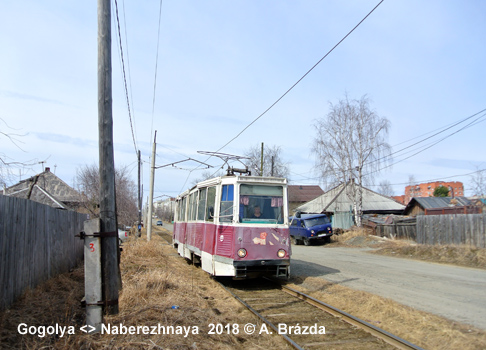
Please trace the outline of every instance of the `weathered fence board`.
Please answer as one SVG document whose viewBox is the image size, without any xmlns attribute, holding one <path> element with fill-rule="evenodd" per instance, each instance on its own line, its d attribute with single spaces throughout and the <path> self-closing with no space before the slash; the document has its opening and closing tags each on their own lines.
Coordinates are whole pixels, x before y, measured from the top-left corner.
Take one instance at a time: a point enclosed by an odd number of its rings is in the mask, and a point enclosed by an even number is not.
<svg viewBox="0 0 486 350">
<path fill-rule="evenodd" d="M 414 222 L 412 223 L 405 223 L 383 224 L 378 224 L 374 227 L 373 232 L 376 235 L 383 237 L 408 239 L 411 240 L 416 240 L 416 223 Z"/>
<path fill-rule="evenodd" d="M 0 309 L 8 308 L 27 288 L 33 288 L 38 284 L 60 273 L 66 272 L 77 265 L 83 257 L 83 242 L 73 236 L 83 230 L 83 225 L 88 215 L 57 209 L 25 199 L 4 196 L 0 195 Z"/>
<path fill-rule="evenodd" d="M 457 245 L 462 244 L 482 248 L 486 248 L 486 234 L 485 230 L 486 224 L 486 214 L 454 214 L 452 215 L 426 215 L 417 216 L 417 231 L 416 242 L 422 244 L 455 244 Z"/>
</svg>

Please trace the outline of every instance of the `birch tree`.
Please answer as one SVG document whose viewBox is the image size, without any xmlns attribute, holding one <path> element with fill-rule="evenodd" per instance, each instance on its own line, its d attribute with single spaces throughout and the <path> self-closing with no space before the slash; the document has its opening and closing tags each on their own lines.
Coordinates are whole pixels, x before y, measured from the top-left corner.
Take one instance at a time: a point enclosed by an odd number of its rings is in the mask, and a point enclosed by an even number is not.
<svg viewBox="0 0 486 350">
<path fill-rule="evenodd" d="M 347 186 L 346 191 L 347 196 L 352 202 L 357 226 L 361 226 L 362 206 L 362 200 L 363 194 L 362 187 L 364 183 L 372 183 L 374 178 L 380 172 L 383 165 L 390 160 L 391 148 L 387 142 L 390 123 L 388 119 L 380 116 L 371 108 L 369 100 L 366 95 L 359 99 L 350 99 L 347 95 L 335 104 L 331 103 L 328 114 L 315 122 L 316 134 L 311 151 L 315 154 L 317 168 L 325 186 L 336 185 L 342 183 L 350 184 L 354 181 L 359 186 Z"/>
<path fill-rule="evenodd" d="M 479 166 L 476 166 L 476 170 L 474 174 L 475 175 L 470 176 L 471 183 L 473 194 L 476 196 L 484 197 L 486 194 L 486 170 L 482 169 L 481 170 Z"/>
</svg>

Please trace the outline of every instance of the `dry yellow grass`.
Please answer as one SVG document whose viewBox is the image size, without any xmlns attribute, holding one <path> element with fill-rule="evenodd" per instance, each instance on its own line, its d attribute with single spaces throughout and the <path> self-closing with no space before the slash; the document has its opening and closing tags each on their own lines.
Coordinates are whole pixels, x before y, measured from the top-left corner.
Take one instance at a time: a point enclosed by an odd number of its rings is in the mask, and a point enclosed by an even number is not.
<svg viewBox="0 0 486 350">
<path fill-rule="evenodd" d="M 165 334 L 149 335 L 111 335 L 107 334 L 87 335 L 78 330 L 84 323 L 84 310 L 79 305 L 84 292 L 83 268 L 79 268 L 71 274 L 59 276 L 33 290 L 28 292 L 10 309 L 0 314 L 0 349 L 190 349 L 290 349 L 283 339 L 272 335 L 246 335 L 241 329 L 246 323 L 261 324 L 255 317 L 235 300 L 202 270 L 186 263 L 173 249 L 155 234 L 149 243 L 145 238 L 129 240 L 124 246 L 121 261 L 123 288 L 119 297 L 120 314 L 104 317 L 104 324 L 130 326 L 143 326 L 186 327 L 191 333 L 186 337 L 182 334 L 169 335 Z M 76 326 L 76 334 L 62 337 L 49 336 L 41 338 L 35 335 L 20 335 L 16 329 L 21 322 L 36 326 L 47 326 L 57 324 L 64 326 Z M 239 324 L 241 327 L 239 334 L 208 334 L 210 323 L 217 324 Z M 194 325 L 198 327 L 198 334 L 192 334 Z"/>
<path fill-rule="evenodd" d="M 186 337 L 182 335 L 86 335 L 78 330 L 84 323 L 84 312 L 79 302 L 84 294 L 83 268 L 79 268 L 72 272 L 55 278 L 27 293 L 11 309 L 0 313 L 0 349 L 215 349 L 287 349 L 291 348 L 282 340 L 272 335 L 249 336 L 242 333 L 236 334 L 207 335 L 209 323 L 231 324 L 236 323 L 242 326 L 247 323 L 259 324 L 255 317 L 229 295 L 207 274 L 200 269 L 186 263 L 173 248 L 155 234 L 152 241 L 148 243 L 145 238 L 129 240 L 124 246 L 121 262 L 123 286 L 119 299 L 120 314 L 105 317 L 105 324 L 130 326 L 147 325 L 199 326 L 199 334 Z M 292 280 L 294 288 L 298 289 L 427 349 L 457 349 L 465 350 L 486 348 L 486 332 L 452 322 L 448 320 L 407 307 L 390 300 L 330 283 L 318 278 L 301 276 Z M 35 336 L 18 334 L 17 327 L 22 322 L 35 326 L 56 324 L 76 327 L 76 334 L 62 337 L 49 336 L 42 338 Z M 351 231 L 339 244 L 345 245 L 348 240 L 367 238 L 366 234 Z"/>
<path fill-rule="evenodd" d="M 378 248 L 371 253 L 391 256 L 453 265 L 486 269 L 486 249 L 462 245 L 423 245 L 410 241 L 398 239 L 388 239 L 370 235 L 370 230 L 353 228 L 352 230 L 347 231 L 340 235 L 332 236 L 332 243 L 326 247 L 340 246 L 357 247 L 367 247 Z"/>
<path fill-rule="evenodd" d="M 331 242 L 338 243 L 343 243 L 355 237 L 365 236 L 369 236 L 369 231 L 365 229 L 360 229 L 354 228 L 351 230 L 345 231 L 343 234 L 331 236 Z"/>
<path fill-rule="evenodd" d="M 376 254 L 388 255 L 440 263 L 451 264 L 459 266 L 472 267 L 486 269 L 486 249 L 475 248 L 475 247 L 451 245 L 438 245 L 434 246 L 430 245 L 416 245 L 404 244 L 400 242 L 391 246 L 382 248 L 373 252 Z"/>
</svg>

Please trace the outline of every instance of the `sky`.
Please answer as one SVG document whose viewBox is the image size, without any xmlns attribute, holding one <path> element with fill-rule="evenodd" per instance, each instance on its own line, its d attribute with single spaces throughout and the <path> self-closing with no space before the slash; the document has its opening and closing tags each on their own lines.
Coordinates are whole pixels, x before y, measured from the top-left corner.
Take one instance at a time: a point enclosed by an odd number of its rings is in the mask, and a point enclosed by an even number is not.
<svg viewBox="0 0 486 350">
<path fill-rule="evenodd" d="M 280 147 L 282 159 L 290 164 L 290 184 L 320 185 L 315 168 L 316 159 L 311 149 L 317 135 L 315 123 L 326 117 L 330 107 L 346 95 L 358 99 L 366 94 L 373 110 L 390 121 L 388 139 L 394 157 L 392 166 L 372 176 L 376 186 L 385 179 L 391 183 L 395 195 L 402 195 L 411 175 L 418 181 L 463 181 L 467 195 L 472 195 L 470 173 L 486 167 L 484 112 L 448 130 L 443 129 L 486 109 L 486 1 L 386 0 L 282 99 L 283 94 L 298 81 L 378 4 L 379 0 L 319 1 L 255 0 L 235 1 L 213 0 L 164 0 L 160 10 L 160 1 L 117 1 L 130 110 L 127 105 L 114 1 L 112 5 L 113 132 L 116 167 L 128 166 L 133 180 L 137 181 L 137 150 L 142 151 L 144 198 L 148 195 L 152 143 L 157 130 L 157 147 L 154 198 L 162 199 L 182 193 L 207 171 L 195 161 L 180 162 L 176 167 L 165 165 L 191 158 L 211 165 L 210 171 L 216 173 L 225 163 L 220 159 L 203 155 L 197 151 L 216 151 L 243 156 L 248 149 L 261 144 Z M 76 186 L 76 173 L 84 165 L 98 164 L 97 5 L 95 1 L 3 0 L 0 5 L 0 158 L 28 165 L 11 168 L 13 182 L 33 176 L 47 167 L 68 184 Z M 403 152 L 396 152 L 427 137 L 431 138 Z M 259 116 L 241 135 L 226 145 Z M 280 98 L 279 102 L 262 114 Z"/>
</svg>

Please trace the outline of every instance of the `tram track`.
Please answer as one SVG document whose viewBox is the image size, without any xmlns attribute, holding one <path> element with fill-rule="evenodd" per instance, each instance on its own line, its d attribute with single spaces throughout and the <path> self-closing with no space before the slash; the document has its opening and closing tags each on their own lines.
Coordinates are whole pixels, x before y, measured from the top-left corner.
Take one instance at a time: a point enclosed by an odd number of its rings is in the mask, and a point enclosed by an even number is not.
<svg viewBox="0 0 486 350">
<path fill-rule="evenodd" d="M 258 317 L 267 325 L 270 332 L 281 336 L 296 349 L 341 349 L 372 350 L 389 349 L 416 350 L 423 349 L 405 340 L 321 301 L 289 287 L 274 279 L 254 279 L 246 280 L 216 279 L 216 281 L 236 299 Z M 162 230 L 156 230 L 158 234 L 170 244 L 173 237 Z"/>
<path fill-rule="evenodd" d="M 421 349 L 421 348 L 334 307 L 272 280 L 266 279 L 258 279 L 256 280 L 234 281 L 218 281 L 222 286 L 235 298 L 263 321 L 273 333 L 281 336 L 296 349 L 317 349 L 321 348 L 332 349 Z"/>
</svg>

